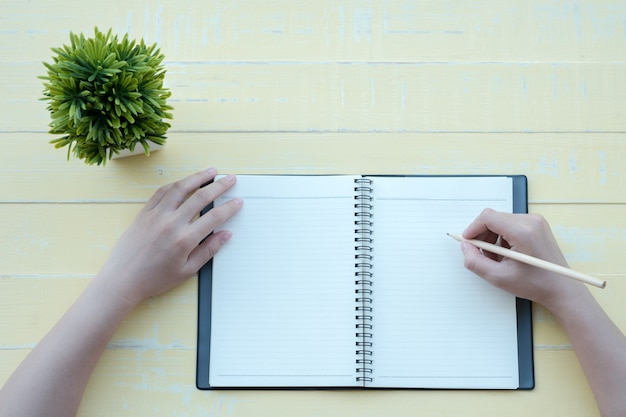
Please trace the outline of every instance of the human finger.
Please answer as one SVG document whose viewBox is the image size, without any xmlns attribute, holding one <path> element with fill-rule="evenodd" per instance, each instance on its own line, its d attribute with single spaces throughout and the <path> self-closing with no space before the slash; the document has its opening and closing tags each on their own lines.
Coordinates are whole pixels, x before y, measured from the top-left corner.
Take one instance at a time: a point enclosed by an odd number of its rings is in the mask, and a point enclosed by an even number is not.
<svg viewBox="0 0 626 417">
<path fill-rule="evenodd" d="M 463 254 L 464 260 L 464 264 L 465 268 L 478 275 L 481 276 L 485 275 L 489 269 L 493 265 L 495 261 L 489 259 L 484 257 L 479 248 L 476 247 L 467 242 L 461 242 L 461 250 Z"/>
<path fill-rule="evenodd" d="M 465 230 L 462 234 L 466 239 L 477 239 L 487 241 L 494 244 L 500 236 L 510 243 L 510 237 L 515 235 L 515 230 L 518 224 L 519 218 L 519 214 L 506 213 L 487 208 L 482 211 L 479 215 Z"/>
<path fill-rule="evenodd" d="M 200 242 L 217 228 L 237 213 L 241 209 L 243 202 L 240 198 L 235 198 L 217 207 L 215 207 L 210 210 L 193 222 L 191 232 L 196 240 Z"/>
<path fill-rule="evenodd" d="M 190 253 L 186 267 L 188 271 L 188 274 L 192 274 L 196 272 L 207 262 L 214 257 L 224 244 L 232 237 L 232 233 L 225 230 L 221 230 L 210 235 Z"/>
<path fill-rule="evenodd" d="M 162 186 L 156 190 L 148 200 L 142 209 L 142 211 L 149 211 L 156 207 L 160 203 L 167 193 L 171 187 L 172 187 L 173 183 L 169 183 Z"/>
<path fill-rule="evenodd" d="M 171 210 L 175 210 L 185 202 L 191 194 L 199 189 L 204 185 L 213 180 L 217 174 L 217 170 L 214 168 L 209 168 L 209 169 L 195 173 L 187 177 L 177 181 L 167 186 L 166 190 L 159 203 L 166 209 Z"/>
<path fill-rule="evenodd" d="M 181 214 L 190 221 L 196 217 L 200 212 L 216 199 L 234 186 L 237 178 L 233 175 L 228 175 L 197 190 L 192 194 L 188 196 L 187 200 L 179 207 Z"/>
<path fill-rule="evenodd" d="M 465 268 L 484 279 L 488 282 L 497 287 L 500 287 L 499 283 L 503 274 L 504 265 L 500 262 L 482 252 L 476 247 L 466 242 L 461 243 L 461 248 L 464 258 L 464 264 Z"/>
</svg>

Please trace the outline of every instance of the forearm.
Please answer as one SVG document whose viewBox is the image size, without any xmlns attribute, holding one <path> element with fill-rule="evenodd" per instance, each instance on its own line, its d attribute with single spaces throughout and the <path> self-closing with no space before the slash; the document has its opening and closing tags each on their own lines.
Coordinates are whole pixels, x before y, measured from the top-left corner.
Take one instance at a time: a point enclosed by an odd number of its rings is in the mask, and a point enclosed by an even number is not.
<svg viewBox="0 0 626 417">
<path fill-rule="evenodd" d="M 562 302 L 558 303 L 550 309 L 562 325 L 568 335 L 592 390 L 597 403 L 603 417 L 626 415 L 626 397 L 623 392 L 626 387 L 626 339 L 622 333 L 606 314 L 587 289 L 580 286 Z"/>
<path fill-rule="evenodd" d="M 33 350 L 17 369 L 0 391 L 0 417 L 43 416 L 50 417 L 61 416 L 65 417 L 75 415 L 86 385 L 101 355 L 113 334 L 132 306 L 112 296 L 108 296 L 108 292 L 101 281 L 95 279 L 55 326 Z"/>
<path fill-rule="evenodd" d="M 491 257 L 470 244 L 461 245 L 464 255 L 464 263 L 467 268 L 494 285 L 520 297 L 532 300 L 545 306 L 559 321 L 568 335 L 603 416 L 626 416 L 626 397 L 623 393 L 626 386 L 626 338 L 605 313 L 584 284 L 565 278 L 560 275 L 504 258 Z M 486 208 L 468 227 L 463 233 L 464 238 L 485 240 L 492 243 L 498 241 L 511 249 L 561 265 L 568 265 L 545 219 L 539 215 L 504 214 Z"/>
</svg>

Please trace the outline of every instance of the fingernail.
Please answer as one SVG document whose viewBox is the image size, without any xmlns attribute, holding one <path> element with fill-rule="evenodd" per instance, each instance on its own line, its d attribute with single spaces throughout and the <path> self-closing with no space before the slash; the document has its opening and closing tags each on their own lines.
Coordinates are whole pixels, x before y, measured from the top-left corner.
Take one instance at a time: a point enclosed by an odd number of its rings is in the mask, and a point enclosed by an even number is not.
<svg viewBox="0 0 626 417">
<path fill-rule="evenodd" d="M 231 174 L 230 174 L 225 177 L 225 180 L 229 182 L 233 182 L 235 180 L 235 176 Z"/>
<path fill-rule="evenodd" d="M 467 252 L 468 248 L 468 244 L 466 242 L 462 242 L 460 248 L 461 246 L 461 250 L 464 255 Z"/>
<path fill-rule="evenodd" d="M 222 243 L 224 243 L 228 241 L 232 237 L 232 233 L 229 231 L 224 230 L 219 233 L 219 238 Z"/>
<path fill-rule="evenodd" d="M 206 170 L 206 173 L 210 175 L 215 175 L 217 174 L 217 170 L 215 168 L 211 167 Z"/>
<path fill-rule="evenodd" d="M 243 200 L 240 198 L 236 198 L 232 200 L 235 205 L 240 206 L 243 204 Z"/>
</svg>

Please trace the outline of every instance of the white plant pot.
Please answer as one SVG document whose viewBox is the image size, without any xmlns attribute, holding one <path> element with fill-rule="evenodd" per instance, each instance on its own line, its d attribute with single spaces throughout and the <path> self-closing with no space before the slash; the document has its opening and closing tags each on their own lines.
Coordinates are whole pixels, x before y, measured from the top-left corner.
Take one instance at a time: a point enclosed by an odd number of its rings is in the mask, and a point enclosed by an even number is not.
<svg viewBox="0 0 626 417">
<path fill-rule="evenodd" d="M 144 148 L 141 144 L 137 144 L 132 152 L 128 149 L 121 150 L 119 153 L 112 155 L 111 159 L 116 159 L 123 158 L 136 155 L 145 154 Z M 164 145 L 160 145 L 152 142 L 149 142 L 150 153 L 155 152 L 163 148 Z"/>
</svg>

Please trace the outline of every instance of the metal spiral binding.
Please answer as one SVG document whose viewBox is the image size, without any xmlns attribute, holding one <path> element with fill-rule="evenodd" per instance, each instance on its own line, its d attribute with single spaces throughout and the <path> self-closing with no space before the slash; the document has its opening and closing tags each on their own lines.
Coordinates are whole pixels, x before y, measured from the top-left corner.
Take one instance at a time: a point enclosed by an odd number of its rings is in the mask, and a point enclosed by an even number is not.
<svg viewBox="0 0 626 417">
<path fill-rule="evenodd" d="M 373 292 L 372 288 L 373 280 L 372 266 L 373 256 L 372 207 L 372 180 L 367 178 L 360 178 L 355 180 L 355 223 L 355 288 L 356 350 L 356 371 L 358 375 L 356 379 L 359 382 L 369 382 L 373 380 L 372 375 L 373 335 L 372 314 Z"/>
</svg>

